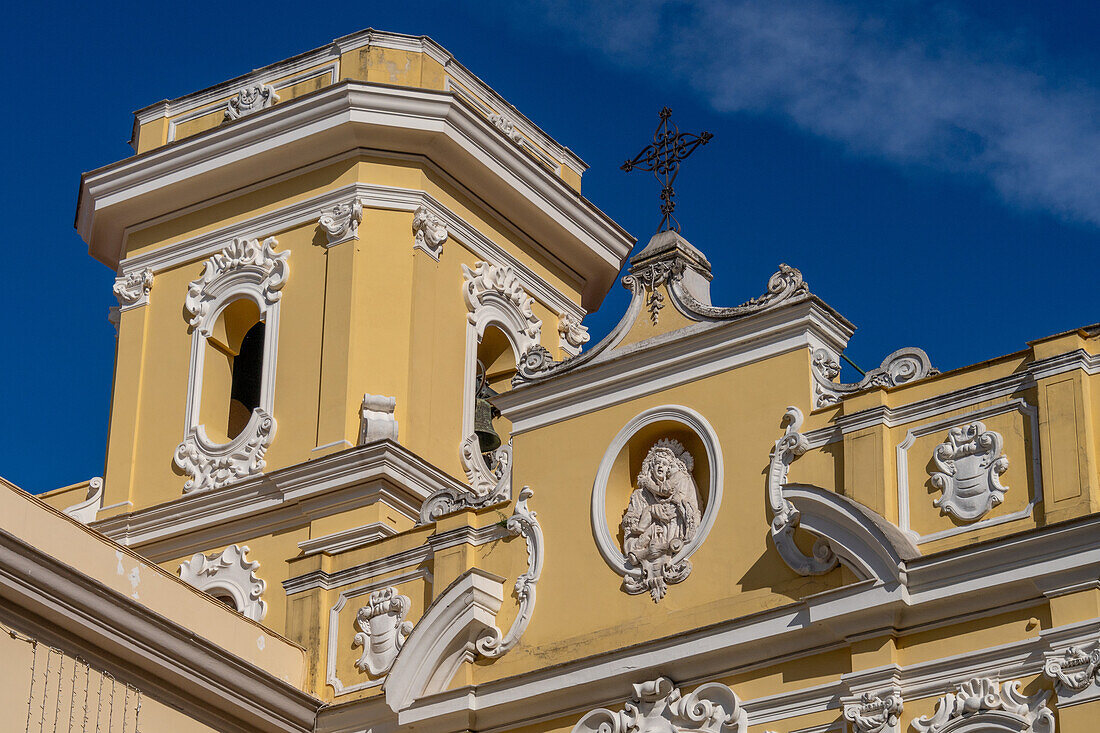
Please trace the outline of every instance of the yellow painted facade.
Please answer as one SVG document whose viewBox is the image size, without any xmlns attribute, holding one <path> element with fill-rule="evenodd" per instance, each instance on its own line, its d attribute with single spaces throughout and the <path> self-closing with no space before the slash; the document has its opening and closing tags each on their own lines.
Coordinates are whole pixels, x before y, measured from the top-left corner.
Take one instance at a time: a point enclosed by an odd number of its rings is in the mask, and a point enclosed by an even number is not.
<svg viewBox="0 0 1100 733">
<path fill-rule="evenodd" d="M 584 165 L 430 40 L 367 30 L 221 85 L 136 112 L 133 158 L 84 175 L 76 224 L 93 255 L 118 271 L 118 338 L 105 476 L 32 498 L 5 487 L 0 557 L 6 612 L 5 726 L 36 722 L 50 704 L 79 696 L 78 674 L 111 674 L 145 701 L 140 730 L 392 730 L 640 733 L 648 727 L 714 733 L 1089 731 L 1099 710 L 1100 616 L 1099 331 L 1090 327 L 1040 340 L 1014 354 L 940 375 L 920 350 L 899 350 L 859 383 L 840 383 L 836 363 L 855 327 L 809 291 L 800 272 L 782 265 L 762 295 L 730 309 L 709 303 L 710 264 L 686 239 L 662 232 L 629 262 L 630 306 L 608 338 L 592 344 L 578 323 L 615 281 L 634 240 L 579 194 Z M 482 455 L 474 430 L 479 370 L 485 370 L 504 447 Z M 52 647 L 64 681 L 35 688 L 41 650 Z M 659 447 L 669 455 L 676 483 L 648 472 Z M 93 592 L 106 616 L 73 612 Z M 35 562 L 65 582 L 35 586 Z M 641 501 L 638 527 L 623 520 Z"/>
</svg>

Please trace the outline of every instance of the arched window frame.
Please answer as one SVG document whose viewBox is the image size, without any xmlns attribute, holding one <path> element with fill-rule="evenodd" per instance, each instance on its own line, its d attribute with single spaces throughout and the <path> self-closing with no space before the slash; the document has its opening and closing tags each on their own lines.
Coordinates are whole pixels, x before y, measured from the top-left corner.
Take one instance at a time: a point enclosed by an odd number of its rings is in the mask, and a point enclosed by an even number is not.
<svg viewBox="0 0 1100 733">
<path fill-rule="evenodd" d="M 276 253 L 277 239 L 270 237 L 264 240 L 238 238 L 207 260 L 200 277 L 190 284 L 185 305 L 192 336 L 184 438 L 176 450 L 175 463 L 192 477 L 185 483 L 184 493 L 216 489 L 245 477 L 260 473 L 265 466 L 264 456 L 275 435 L 274 401 L 281 290 L 289 274 L 288 251 Z M 254 302 L 265 325 L 260 403 L 253 411 L 244 429 L 227 443 L 217 443 L 209 438 L 200 414 L 206 348 L 215 324 L 229 305 L 244 297 Z"/>
<path fill-rule="evenodd" d="M 517 366 L 525 353 L 540 342 L 542 323 L 533 313 L 534 300 L 528 295 L 515 271 L 510 267 L 479 261 L 472 270 L 463 264 L 463 297 L 468 310 L 464 379 L 461 458 L 471 488 L 479 505 L 508 499 L 511 494 L 511 446 L 505 445 L 498 449 L 498 464 L 503 466 L 502 472 L 493 472 L 486 464 L 476 445 L 474 426 L 475 383 L 477 372 L 477 350 L 489 327 L 495 326 L 503 333 L 511 347 Z"/>
</svg>

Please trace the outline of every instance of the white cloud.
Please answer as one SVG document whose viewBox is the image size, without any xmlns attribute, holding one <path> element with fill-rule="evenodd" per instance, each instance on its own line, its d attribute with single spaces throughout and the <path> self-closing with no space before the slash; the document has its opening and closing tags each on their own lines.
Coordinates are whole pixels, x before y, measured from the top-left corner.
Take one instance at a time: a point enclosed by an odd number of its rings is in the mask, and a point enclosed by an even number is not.
<svg viewBox="0 0 1100 733">
<path fill-rule="evenodd" d="M 1005 36 L 942 4 L 874 4 L 871 12 L 832 1 L 790 3 L 782 0 L 699 0 L 695 2 L 650 0 L 579 2 L 569 0 L 542 4 L 543 19 L 618 63 L 689 84 L 719 111 L 757 113 L 782 117 L 810 133 L 841 142 L 854 151 L 896 163 L 984 177 L 1007 202 L 1024 207 L 1046 209 L 1068 219 L 1100 224 L 1100 93 L 1094 85 L 1060 75 L 1048 77 L 1036 70 L 1036 44 L 1018 36 Z"/>
</svg>

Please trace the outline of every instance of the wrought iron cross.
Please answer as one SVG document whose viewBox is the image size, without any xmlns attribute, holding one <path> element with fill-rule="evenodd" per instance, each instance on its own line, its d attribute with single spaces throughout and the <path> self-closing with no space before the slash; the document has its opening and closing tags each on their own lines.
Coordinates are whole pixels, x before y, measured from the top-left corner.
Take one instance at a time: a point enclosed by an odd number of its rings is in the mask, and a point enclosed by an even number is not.
<svg viewBox="0 0 1100 733">
<path fill-rule="evenodd" d="M 679 169 L 680 162 L 685 159 L 699 146 L 707 144 L 713 137 L 710 132 L 703 132 L 697 135 L 692 133 L 680 133 L 675 124 L 670 121 L 672 111 L 667 107 L 663 107 L 659 114 L 661 122 L 654 135 L 654 141 L 635 157 L 622 165 L 621 169 L 627 172 L 637 169 L 645 171 L 652 171 L 657 179 L 662 183 L 661 200 L 661 210 L 663 217 L 658 228 L 658 232 L 667 230 L 680 231 L 679 223 L 673 215 L 675 205 L 673 185 Z"/>
</svg>

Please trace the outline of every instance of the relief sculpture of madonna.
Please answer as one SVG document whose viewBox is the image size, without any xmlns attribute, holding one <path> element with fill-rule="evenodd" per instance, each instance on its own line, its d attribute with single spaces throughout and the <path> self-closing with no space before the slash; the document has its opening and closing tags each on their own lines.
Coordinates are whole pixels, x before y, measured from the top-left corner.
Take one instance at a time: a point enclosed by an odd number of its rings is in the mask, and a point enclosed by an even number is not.
<svg viewBox="0 0 1100 733">
<path fill-rule="evenodd" d="M 667 585 L 682 582 L 691 573 L 691 563 L 688 559 L 675 560 L 675 556 L 695 537 L 700 521 L 697 487 L 691 473 L 695 461 L 681 443 L 675 440 L 661 439 L 651 448 L 643 461 L 636 488 L 632 493 L 621 523 L 623 552 L 633 568 L 624 578 L 624 589 L 631 594 L 649 592 L 656 603 L 667 593 Z"/>
</svg>

